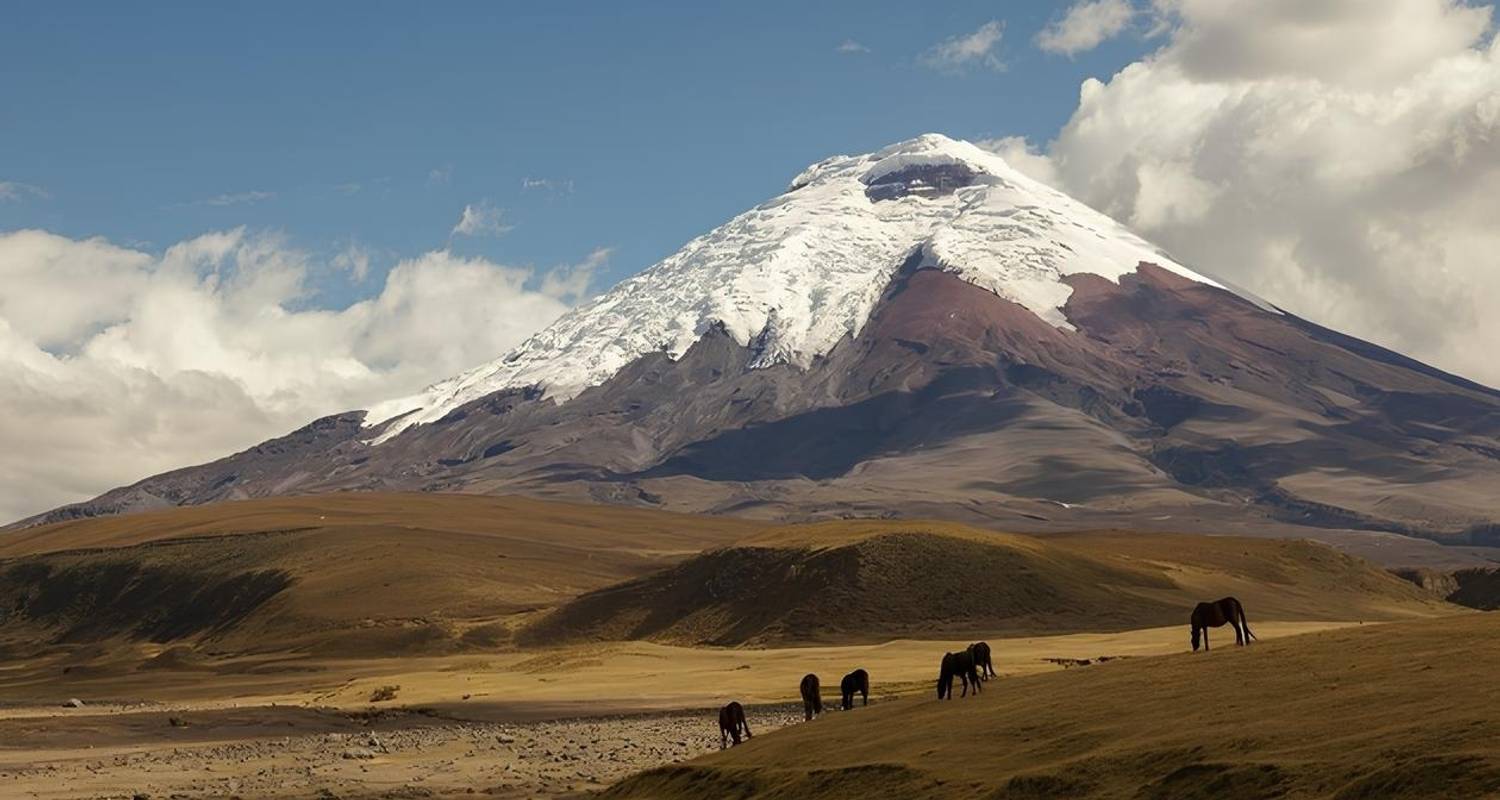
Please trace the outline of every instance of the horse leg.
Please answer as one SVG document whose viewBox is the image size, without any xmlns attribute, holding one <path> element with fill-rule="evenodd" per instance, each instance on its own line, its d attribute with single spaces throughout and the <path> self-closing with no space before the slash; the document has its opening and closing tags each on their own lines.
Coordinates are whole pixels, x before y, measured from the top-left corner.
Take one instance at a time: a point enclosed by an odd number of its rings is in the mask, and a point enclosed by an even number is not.
<svg viewBox="0 0 1500 800">
<path fill-rule="evenodd" d="M 1202 630 L 1203 632 L 1203 637 L 1204 651 L 1207 652 L 1210 650 L 1209 643 L 1209 628 L 1205 626 Z"/>
<path fill-rule="evenodd" d="M 969 691 L 969 680 L 967 674 L 960 673 L 959 677 L 962 684 L 962 690 L 961 697 L 966 697 Z"/>
<path fill-rule="evenodd" d="M 743 727 L 744 735 L 746 740 L 753 738 L 748 723 L 746 719 L 742 718 L 739 724 Z"/>
<path fill-rule="evenodd" d="M 728 744 L 728 739 L 727 732 L 721 725 L 721 751 L 727 748 Z"/>
<path fill-rule="evenodd" d="M 862 706 L 868 706 L 868 686 L 861 689 L 862 702 Z"/>
</svg>

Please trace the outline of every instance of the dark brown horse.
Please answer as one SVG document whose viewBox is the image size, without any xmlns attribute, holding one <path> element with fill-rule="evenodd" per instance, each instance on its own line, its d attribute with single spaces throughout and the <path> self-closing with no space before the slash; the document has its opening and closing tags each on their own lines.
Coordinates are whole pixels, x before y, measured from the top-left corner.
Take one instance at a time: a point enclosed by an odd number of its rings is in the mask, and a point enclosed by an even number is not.
<svg viewBox="0 0 1500 800">
<path fill-rule="evenodd" d="M 800 692 L 804 704 L 805 718 L 809 722 L 817 715 L 822 713 L 822 705 L 819 678 L 814 674 L 808 674 L 802 680 L 800 686 Z"/>
<path fill-rule="evenodd" d="M 1249 628 L 1242 604 L 1235 597 L 1226 597 L 1211 603 L 1199 602 L 1191 614 L 1191 642 L 1194 652 L 1199 649 L 1200 632 L 1205 652 L 1209 649 L 1207 628 L 1212 627 L 1221 627 L 1227 623 L 1234 628 L 1236 635 L 1236 645 L 1244 645 L 1256 638 Z"/>
<path fill-rule="evenodd" d="M 981 690 L 981 683 L 971 654 L 967 650 L 959 653 L 946 653 L 941 662 L 940 673 L 937 683 L 938 699 L 951 698 L 951 687 L 954 676 L 962 680 L 963 688 L 962 696 L 968 695 L 971 684 L 976 694 Z"/>
<path fill-rule="evenodd" d="M 993 667 L 990 646 L 985 642 L 978 642 L 968 646 L 968 651 L 974 661 L 976 669 L 983 681 L 998 676 Z"/>
<path fill-rule="evenodd" d="M 729 741 L 731 737 L 734 745 L 741 744 L 741 730 L 745 739 L 751 738 L 751 734 L 742 705 L 738 702 L 731 702 L 722 708 L 719 714 L 719 724 L 721 735 L 721 751 L 729 746 Z"/>
<path fill-rule="evenodd" d="M 845 675 L 841 682 L 841 691 L 842 697 L 841 706 L 842 710 L 852 710 L 854 694 L 858 692 L 862 697 L 862 705 L 868 705 L 869 685 L 869 677 L 867 671 L 861 668 Z"/>
</svg>

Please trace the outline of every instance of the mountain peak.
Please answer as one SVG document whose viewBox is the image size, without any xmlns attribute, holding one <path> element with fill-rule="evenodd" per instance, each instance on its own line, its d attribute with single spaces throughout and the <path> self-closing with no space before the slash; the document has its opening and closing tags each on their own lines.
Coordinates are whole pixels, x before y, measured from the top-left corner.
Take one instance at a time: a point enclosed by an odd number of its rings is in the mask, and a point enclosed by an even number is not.
<svg viewBox="0 0 1500 800">
<path fill-rule="evenodd" d="M 502 357 L 418 394 L 319 424 L 206 465 L 175 470 L 46 515 L 48 520 L 271 494 L 383 489 L 517 493 L 767 517 L 905 514 L 966 519 L 1023 530 L 1230 525 L 1257 531 L 1268 524 L 1382 530 L 1492 545 L 1500 438 L 1500 394 L 1268 307 L 1182 266 L 1110 219 L 965 142 L 928 134 L 866 154 L 828 158 L 805 170 L 787 190 L 685 244 L 680 251 L 568 313 Z"/>
<path fill-rule="evenodd" d="M 1086 272 L 1116 281 L 1146 262 L 1220 289 L 1226 287 L 1180 265 L 1109 218 L 1013 169 L 1001 157 L 967 142 L 930 132 L 865 155 L 832 157 L 810 166 L 784 192 L 686 244 L 681 250 L 573 311 L 500 358 L 412 396 L 378 405 L 366 417 L 371 425 L 388 421 L 377 443 L 412 425 L 433 422 L 463 404 L 502 389 L 535 386 L 560 402 L 604 381 L 639 357 L 659 351 L 675 359 L 716 324 L 742 345 L 757 344 L 757 368 L 785 362 L 804 367 L 862 329 L 886 287 L 902 265 L 917 257 L 921 266 L 944 270 L 1025 308 L 1055 327 L 1071 328 L 1061 309 L 1073 291 L 1065 277 Z"/>
</svg>

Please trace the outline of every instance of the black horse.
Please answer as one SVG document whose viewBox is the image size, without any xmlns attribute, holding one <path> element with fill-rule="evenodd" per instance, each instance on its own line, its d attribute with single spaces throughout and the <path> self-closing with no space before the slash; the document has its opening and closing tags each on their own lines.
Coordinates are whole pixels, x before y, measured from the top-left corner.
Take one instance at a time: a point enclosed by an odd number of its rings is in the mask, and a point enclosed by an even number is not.
<svg viewBox="0 0 1500 800">
<path fill-rule="evenodd" d="M 817 715 L 822 713 L 822 705 L 819 678 L 814 674 L 808 674 L 802 680 L 800 686 L 800 692 L 803 701 L 806 721 L 810 721 Z"/>
<path fill-rule="evenodd" d="M 729 746 L 729 740 L 732 736 L 733 745 L 739 745 L 741 741 L 741 730 L 746 741 L 752 737 L 742 705 L 738 702 L 731 702 L 722 708 L 719 714 L 719 724 L 721 735 L 721 751 Z"/>
<path fill-rule="evenodd" d="M 1235 629 L 1237 645 L 1245 645 L 1256 638 L 1249 628 L 1242 604 L 1235 597 L 1226 597 L 1211 603 L 1199 602 L 1191 614 L 1191 642 L 1194 653 L 1198 650 L 1200 637 L 1205 651 L 1209 651 L 1207 628 L 1212 627 L 1220 627 L 1227 623 Z"/>
<path fill-rule="evenodd" d="M 854 694 L 858 692 L 862 698 L 862 705 L 868 705 L 869 685 L 869 677 L 867 671 L 861 668 L 845 675 L 841 682 L 841 689 L 842 697 L 841 706 L 842 710 L 852 710 Z"/>
<path fill-rule="evenodd" d="M 985 642 L 978 642 L 968 646 L 968 652 L 971 656 L 982 680 L 987 680 L 997 676 L 993 666 L 990 646 Z"/>
<path fill-rule="evenodd" d="M 938 699 L 951 698 L 951 685 L 955 676 L 962 680 L 963 688 L 962 696 L 967 696 L 971 684 L 976 694 L 981 690 L 981 682 L 971 654 L 968 650 L 957 653 L 947 652 L 941 661 L 940 674 L 937 683 Z"/>
</svg>

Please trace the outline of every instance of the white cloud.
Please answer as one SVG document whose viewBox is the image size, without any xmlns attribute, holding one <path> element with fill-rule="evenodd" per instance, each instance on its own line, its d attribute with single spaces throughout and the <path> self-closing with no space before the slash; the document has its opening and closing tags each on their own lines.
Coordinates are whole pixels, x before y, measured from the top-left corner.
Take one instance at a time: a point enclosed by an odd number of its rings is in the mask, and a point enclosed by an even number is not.
<svg viewBox="0 0 1500 800">
<path fill-rule="evenodd" d="M 427 180 L 428 186 L 443 185 L 448 185 L 451 181 L 453 167 L 449 164 L 441 167 L 431 169 L 428 174 Z"/>
<path fill-rule="evenodd" d="M 852 54 L 869 53 L 870 49 L 866 46 L 852 39 L 846 39 L 836 47 L 836 52 L 842 54 Z"/>
<path fill-rule="evenodd" d="M 982 25 L 972 33 L 951 37 L 934 46 L 921 56 L 921 62 L 928 67 L 948 72 L 962 72 L 973 66 L 980 66 L 994 70 L 1002 70 L 1004 66 L 997 53 L 1003 34 L 1004 24 L 997 20 L 993 20 Z"/>
<path fill-rule="evenodd" d="M 1039 33 L 1036 39 L 1038 47 L 1047 52 L 1072 56 L 1093 49 L 1103 42 L 1118 35 L 1128 26 L 1134 14 L 1134 10 L 1129 0 L 1083 0 L 1072 5 L 1060 19 L 1050 24 Z"/>
<path fill-rule="evenodd" d="M 499 236 L 509 231 L 512 227 L 503 223 L 503 209 L 497 208 L 487 200 L 483 200 L 477 204 L 469 204 L 464 207 L 460 220 L 451 231 L 451 235 L 478 236 L 486 235 Z"/>
<path fill-rule="evenodd" d="M 1473 46 L 1491 22 L 1491 8 L 1447 0 L 1322 0 L 1318 2 L 1292 0 L 1156 0 L 1156 10 L 1173 35 L 1169 60 L 1194 80 L 1225 81 L 1279 78 L 1365 86 L 1377 91 L 1390 88 Z"/>
<path fill-rule="evenodd" d="M 319 416 L 409 394 L 504 352 L 566 310 L 586 289 L 589 275 L 608 255 L 598 250 L 581 264 L 546 274 L 435 250 L 392 267 L 378 295 L 341 309 L 306 308 L 308 275 L 318 265 L 276 237 L 234 229 L 181 242 L 157 256 L 96 239 L 76 240 L 34 230 L 0 234 L 0 449 L 0 519 L 8 520 L 77 500 L 164 470 L 210 460 L 296 428 Z"/>
<path fill-rule="evenodd" d="M 1051 185 L 1057 185 L 1059 181 L 1052 159 L 1045 154 L 1039 152 L 1023 137 L 1015 136 L 994 139 L 980 140 L 974 143 L 999 155 L 1011 166 L 1032 178 Z"/>
<path fill-rule="evenodd" d="M 573 193 L 575 187 L 572 179 L 537 178 L 529 177 L 523 177 L 521 184 L 522 190 L 542 190 L 553 195 Z"/>
<path fill-rule="evenodd" d="M 1156 51 L 1103 82 L 1091 79 L 1082 85 L 1078 108 L 1049 149 L 1047 161 L 1017 164 L 1131 225 L 1188 263 L 1245 287 L 1303 316 L 1479 380 L 1500 386 L 1500 364 L 1491 357 L 1500 335 L 1500 227 L 1495 224 L 1500 185 L 1500 47 L 1489 33 L 1492 9 L 1444 0 L 1302 2 L 1294 0 L 1158 0 L 1168 40 Z"/>
<path fill-rule="evenodd" d="M 275 198 L 275 192 L 261 191 L 256 190 L 244 192 L 222 194 L 200 201 L 195 204 L 219 207 L 254 203 Z"/>
<path fill-rule="evenodd" d="M 543 277 L 540 290 L 543 294 L 576 304 L 586 298 L 596 272 L 606 265 L 612 253 L 612 248 L 596 248 L 579 264 L 553 270 Z"/>
<path fill-rule="evenodd" d="M 49 194 L 41 188 L 31 184 L 13 181 L 0 181 L 0 201 L 17 201 L 29 197 L 47 198 Z"/>
</svg>

